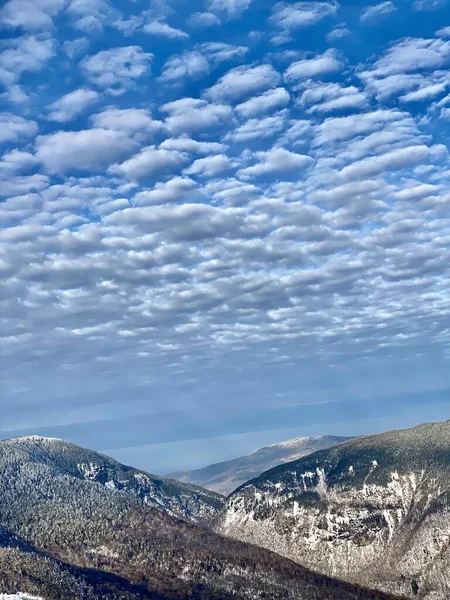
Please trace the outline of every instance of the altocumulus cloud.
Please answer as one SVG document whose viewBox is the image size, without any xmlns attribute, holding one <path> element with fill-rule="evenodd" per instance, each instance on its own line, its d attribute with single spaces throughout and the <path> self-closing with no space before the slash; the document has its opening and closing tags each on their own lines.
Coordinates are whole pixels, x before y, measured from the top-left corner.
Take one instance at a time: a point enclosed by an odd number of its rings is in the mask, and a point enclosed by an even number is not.
<svg viewBox="0 0 450 600">
<path fill-rule="evenodd" d="M 429 0 L 372 3 L 358 10 L 347 0 L 266 3 L 262 0 L 195 0 L 191 3 L 61 0 L 7 0 L 0 11 L 3 41 L 0 50 L 0 193 L 0 365 L 2 381 L 2 435 L 29 428 L 70 434 L 112 414 L 110 437 L 132 444 L 132 428 L 144 423 L 149 441 L 173 434 L 181 439 L 243 430 L 238 416 L 262 410 L 257 427 L 287 426 L 279 415 L 287 406 L 342 397 L 347 399 L 449 387 L 448 303 L 450 178 L 448 147 L 450 120 L 450 33 L 443 23 L 446 3 Z M 329 420 L 340 418 L 330 409 Z M 100 430 L 96 422 L 87 431 Z"/>
</svg>

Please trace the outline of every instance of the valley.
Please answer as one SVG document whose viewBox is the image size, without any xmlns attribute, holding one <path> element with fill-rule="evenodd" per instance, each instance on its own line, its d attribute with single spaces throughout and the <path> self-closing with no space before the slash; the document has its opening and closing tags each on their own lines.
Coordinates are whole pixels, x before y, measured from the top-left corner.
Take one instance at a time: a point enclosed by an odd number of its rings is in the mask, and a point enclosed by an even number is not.
<svg viewBox="0 0 450 600">
<path fill-rule="evenodd" d="M 330 600 L 392 600 L 392 595 L 373 591 L 320 574 L 268 550 L 215 533 L 205 526 L 173 515 L 172 491 L 175 498 L 179 498 L 179 487 L 166 487 L 166 503 L 158 502 L 150 485 L 142 495 L 131 481 L 144 475 L 105 457 L 63 441 L 33 436 L 0 442 L 0 594 L 25 593 L 48 600 L 111 600 L 115 599 L 170 600 L 192 599 L 211 600 Z"/>
</svg>

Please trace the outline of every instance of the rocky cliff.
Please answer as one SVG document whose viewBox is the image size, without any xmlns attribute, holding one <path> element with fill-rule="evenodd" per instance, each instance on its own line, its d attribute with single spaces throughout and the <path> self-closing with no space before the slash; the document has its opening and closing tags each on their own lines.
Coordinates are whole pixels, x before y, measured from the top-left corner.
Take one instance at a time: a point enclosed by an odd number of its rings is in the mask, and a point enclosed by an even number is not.
<svg viewBox="0 0 450 600">
<path fill-rule="evenodd" d="M 230 496 L 216 526 L 217 531 L 270 549 L 325 574 L 414 598 L 447 600 L 450 595 L 450 422 L 426 424 L 408 430 L 396 431 L 356 439 L 273 469 L 245 484 Z"/>
</svg>

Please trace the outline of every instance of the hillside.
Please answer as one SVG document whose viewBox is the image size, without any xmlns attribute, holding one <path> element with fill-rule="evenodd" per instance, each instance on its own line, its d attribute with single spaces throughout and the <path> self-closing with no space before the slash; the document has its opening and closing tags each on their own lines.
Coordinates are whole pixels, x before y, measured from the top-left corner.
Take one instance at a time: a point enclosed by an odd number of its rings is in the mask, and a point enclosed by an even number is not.
<svg viewBox="0 0 450 600">
<path fill-rule="evenodd" d="M 388 600 L 389 596 L 369 591 L 319 575 L 269 551 L 215 534 L 200 526 L 174 517 L 148 503 L 144 504 L 136 494 L 79 475 L 79 466 L 71 473 L 74 464 L 89 464 L 90 451 L 41 438 L 28 438 L 24 440 L 1 442 L 0 450 L 0 593 L 9 594 L 23 592 L 50 600 L 111 600 L 115 599 L 170 600 L 192 599 L 211 600 L 334 600 Z M 66 461 L 60 464 L 60 451 L 65 448 Z"/>
<path fill-rule="evenodd" d="M 356 439 L 273 469 L 245 484 L 230 496 L 216 526 L 216 531 L 268 548 L 325 574 L 415 598 L 447 600 L 450 595 L 450 421 L 443 423 L 425 424 L 408 430 L 396 431 Z"/>
<path fill-rule="evenodd" d="M 31 436 L 0 441 L 0 451 L 4 460 L 9 459 L 18 464 L 45 464 L 52 472 L 99 483 L 111 489 L 126 491 L 147 504 L 162 509 L 169 514 L 203 524 L 209 524 L 222 506 L 224 500 L 220 495 L 197 486 L 181 483 L 172 479 L 151 474 L 123 465 L 111 458 L 91 450 L 84 449 L 60 439 Z"/>
<path fill-rule="evenodd" d="M 180 481 L 198 485 L 210 490 L 227 496 L 242 484 L 258 476 L 265 471 L 281 464 L 301 458 L 319 450 L 328 448 L 351 439 L 346 437 L 332 436 L 320 436 L 318 437 L 301 437 L 270 445 L 238 458 L 213 464 L 196 470 L 178 471 L 169 474 L 168 476 Z"/>
</svg>

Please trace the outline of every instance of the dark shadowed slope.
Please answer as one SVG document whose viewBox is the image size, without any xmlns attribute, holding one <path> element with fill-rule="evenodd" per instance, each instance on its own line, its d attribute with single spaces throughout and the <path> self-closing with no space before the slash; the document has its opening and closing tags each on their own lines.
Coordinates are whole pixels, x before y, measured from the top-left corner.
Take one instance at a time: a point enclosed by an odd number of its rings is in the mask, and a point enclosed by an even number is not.
<svg viewBox="0 0 450 600">
<path fill-rule="evenodd" d="M 231 460 L 213 464 L 196 470 L 177 471 L 169 474 L 169 476 L 183 482 L 199 485 L 223 495 L 228 495 L 242 484 L 258 476 L 265 471 L 281 464 L 301 458 L 319 450 L 326 449 L 351 439 L 347 437 L 331 436 L 321 436 L 317 437 L 301 437 L 270 445 L 248 454 Z"/>
<path fill-rule="evenodd" d="M 243 486 L 231 495 L 219 520 L 217 531 L 269 548 L 323 573 L 417 598 L 447 600 L 450 596 L 450 422 L 423 425 L 410 429 L 359 438 L 270 470 Z"/>
</svg>

